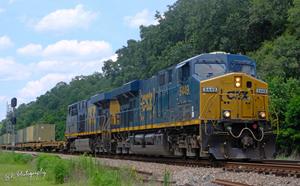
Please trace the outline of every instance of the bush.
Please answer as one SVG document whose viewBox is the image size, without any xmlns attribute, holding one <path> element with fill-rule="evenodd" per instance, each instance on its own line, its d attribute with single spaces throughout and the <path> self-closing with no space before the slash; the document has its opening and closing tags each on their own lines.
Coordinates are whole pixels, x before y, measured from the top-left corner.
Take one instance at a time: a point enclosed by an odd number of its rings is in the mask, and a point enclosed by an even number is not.
<svg viewBox="0 0 300 186">
<path fill-rule="evenodd" d="M 65 177 L 68 176 L 69 176 L 69 172 L 68 168 L 65 161 L 64 163 L 63 160 L 60 160 L 54 167 L 53 174 L 54 172 L 54 179 L 55 183 L 60 184 L 64 183 Z"/>
<path fill-rule="evenodd" d="M 46 177 L 49 181 L 52 181 L 57 184 L 61 184 L 68 180 L 69 182 L 78 184 L 78 182 L 82 182 L 86 185 L 99 186 L 104 186 L 108 185 L 112 186 L 127 185 L 132 185 L 135 177 L 135 172 L 131 170 L 125 169 L 119 169 L 117 170 L 102 166 L 99 162 L 90 157 L 82 156 L 78 158 L 70 160 L 64 160 L 57 156 L 41 155 L 36 158 L 36 167 L 38 170 L 42 169 L 46 171 L 47 174 Z"/>
<path fill-rule="evenodd" d="M 54 183 L 59 184 L 64 183 L 66 177 L 67 178 L 70 174 L 71 170 L 70 165 L 70 161 L 68 161 L 64 160 L 57 156 L 45 155 L 39 155 L 36 161 L 36 166 L 38 170 L 42 169 L 46 171 L 47 175 L 47 179 L 54 182 Z"/>
<path fill-rule="evenodd" d="M 93 186 L 105 186 L 109 185 L 112 186 L 116 186 L 121 185 L 121 180 L 119 176 L 119 171 L 113 170 L 108 170 L 108 169 L 104 171 L 98 170 L 93 173 L 91 177 L 91 181 Z"/>
</svg>

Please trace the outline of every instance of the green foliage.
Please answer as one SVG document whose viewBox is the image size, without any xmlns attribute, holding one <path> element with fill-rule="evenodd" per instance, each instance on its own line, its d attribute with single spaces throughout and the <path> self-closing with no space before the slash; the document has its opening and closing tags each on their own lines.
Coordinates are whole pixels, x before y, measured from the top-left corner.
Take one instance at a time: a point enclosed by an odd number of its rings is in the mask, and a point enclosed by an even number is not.
<svg viewBox="0 0 300 186">
<path fill-rule="evenodd" d="M 294 0 L 293 3 L 295 5 L 288 10 L 289 18 L 288 16 L 289 26 L 289 30 L 298 38 L 300 38 L 300 18 L 299 20 L 300 12 L 300 0 Z"/>
<path fill-rule="evenodd" d="M 300 94 L 296 95 L 291 99 L 290 99 L 289 103 L 287 107 L 288 107 L 287 112 L 285 114 L 286 118 L 285 119 L 288 127 L 294 127 L 299 130 L 300 128 Z"/>
<path fill-rule="evenodd" d="M 104 171 L 95 171 L 92 175 L 91 180 L 92 178 L 92 185 L 97 186 L 108 186 L 106 185 L 116 186 L 121 185 L 122 181 L 119 175 L 118 171 L 108 170 Z"/>
<path fill-rule="evenodd" d="M 23 154 L 7 152 L 1 152 L 0 155 L 0 164 L 26 164 L 30 162 L 34 158 L 31 155 L 27 154 Z"/>
<path fill-rule="evenodd" d="M 45 170 L 47 174 L 47 180 L 52 181 L 57 184 L 61 184 L 64 183 L 65 179 L 69 176 L 71 171 L 70 166 L 70 162 L 66 161 L 62 159 L 57 156 L 45 155 L 39 155 L 36 160 L 36 164 L 37 170 Z"/>
<path fill-rule="evenodd" d="M 164 181 L 163 184 L 165 186 L 169 186 L 170 184 L 170 180 L 171 176 L 169 171 L 167 170 L 165 170 L 163 180 Z"/>
<path fill-rule="evenodd" d="M 300 129 L 298 123 L 297 118 L 299 118 L 300 113 L 297 107 L 300 103 L 299 104 L 300 86 L 300 80 L 291 78 L 286 80 L 281 77 L 275 77 L 270 80 L 269 79 L 270 102 L 270 114 L 271 112 L 270 118 L 271 122 L 277 129 L 278 136 L 277 141 L 280 153 L 289 154 L 298 147 L 298 143 L 294 140 L 297 139 Z"/>
<path fill-rule="evenodd" d="M 47 156 L 43 155 L 38 157 L 36 163 L 38 169 L 43 168 L 47 172 L 49 180 L 55 183 L 59 184 L 63 183 L 67 180 L 73 182 L 80 182 L 85 185 L 98 186 L 104 186 L 109 185 L 113 186 L 126 185 L 131 185 L 135 179 L 134 175 L 131 171 L 127 171 L 127 169 L 116 169 L 118 170 L 108 168 L 102 165 L 96 160 L 92 158 L 87 156 L 83 156 L 70 160 L 63 160 L 56 156 Z"/>
<path fill-rule="evenodd" d="M 300 64 L 300 41 L 294 36 L 289 34 L 285 34 L 272 41 L 268 41 L 263 44 L 262 48 L 255 52 L 252 56 L 257 62 L 257 66 L 259 74 L 263 79 L 268 79 L 273 77 L 294 78 L 299 78 Z"/>
<path fill-rule="evenodd" d="M 67 167 L 65 163 L 61 163 L 61 162 L 57 164 L 54 167 L 53 174 L 54 172 L 54 179 L 56 184 L 60 184 L 64 183 L 65 177 L 68 176 L 69 172 L 68 174 L 68 170 Z"/>
</svg>

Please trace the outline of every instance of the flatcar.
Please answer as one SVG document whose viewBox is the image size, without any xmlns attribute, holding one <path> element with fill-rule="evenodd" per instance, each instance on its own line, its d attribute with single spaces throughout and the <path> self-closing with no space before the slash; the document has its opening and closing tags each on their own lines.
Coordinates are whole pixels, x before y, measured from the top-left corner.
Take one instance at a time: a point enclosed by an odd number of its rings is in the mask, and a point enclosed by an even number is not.
<svg viewBox="0 0 300 186">
<path fill-rule="evenodd" d="M 68 110 L 65 135 L 67 140 L 67 146 L 70 151 L 90 151 L 94 153 L 127 154 L 139 154 L 153 156 L 166 156 L 199 158 L 232 159 L 269 159 L 273 157 L 275 150 L 275 137 L 268 118 L 268 85 L 256 77 L 256 62 L 245 55 L 215 52 L 198 55 L 158 72 L 157 74 L 146 80 L 135 80 L 127 83 L 122 86 L 107 92 L 103 92 L 89 98 L 69 105 Z"/>
</svg>

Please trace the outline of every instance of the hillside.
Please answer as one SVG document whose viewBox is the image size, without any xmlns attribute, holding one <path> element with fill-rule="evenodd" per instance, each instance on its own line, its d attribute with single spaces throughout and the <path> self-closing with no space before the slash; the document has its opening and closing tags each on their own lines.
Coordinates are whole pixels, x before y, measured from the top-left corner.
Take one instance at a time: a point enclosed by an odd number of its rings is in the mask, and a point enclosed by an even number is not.
<svg viewBox="0 0 300 186">
<path fill-rule="evenodd" d="M 45 94 L 38 97 L 36 101 L 20 105 L 17 110 L 17 127 L 21 128 L 36 123 L 55 123 L 57 127 L 57 139 L 63 139 L 64 127 L 66 116 L 67 104 L 83 99 L 100 92 L 112 89 L 134 79 L 141 79 L 149 77 L 161 69 L 200 53 L 215 51 L 224 51 L 232 53 L 240 53 L 248 55 L 256 60 L 260 78 L 269 83 L 269 92 L 271 96 L 271 122 L 279 130 L 278 143 L 281 151 L 289 154 L 293 150 L 300 150 L 300 18 L 300 0 L 190 0 L 178 0 L 175 4 L 171 5 L 165 13 L 157 12 L 156 18 L 160 24 L 146 27 L 140 26 L 140 40 L 128 40 L 126 45 L 116 51 L 118 58 L 116 62 L 106 61 L 102 69 L 94 69 L 100 72 L 89 76 L 76 77 L 68 84 L 61 82 Z"/>
</svg>

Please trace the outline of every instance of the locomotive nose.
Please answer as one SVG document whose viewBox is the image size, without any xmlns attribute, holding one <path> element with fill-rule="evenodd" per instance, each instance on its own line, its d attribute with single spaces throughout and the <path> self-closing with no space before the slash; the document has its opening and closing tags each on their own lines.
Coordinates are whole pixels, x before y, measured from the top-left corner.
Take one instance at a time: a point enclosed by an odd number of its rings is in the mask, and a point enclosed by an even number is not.
<svg viewBox="0 0 300 186">
<path fill-rule="evenodd" d="M 231 110 L 232 114 L 231 119 L 240 119 L 263 120 L 267 119 L 267 104 L 268 99 L 267 94 L 267 85 L 264 83 L 258 80 L 246 75 L 238 75 L 233 78 L 234 85 L 230 86 L 226 86 L 222 87 L 223 93 L 221 100 L 221 110 Z"/>
<path fill-rule="evenodd" d="M 241 73 L 231 73 L 233 74 L 223 76 L 205 81 L 201 82 L 201 89 L 202 91 L 200 97 L 201 112 L 200 114 L 201 118 L 207 119 L 228 120 L 268 120 L 268 113 L 267 106 L 268 102 L 267 91 L 267 84 L 263 82 L 245 74 Z"/>
<path fill-rule="evenodd" d="M 252 88 L 253 81 L 245 76 L 242 75 L 232 76 L 232 85 L 231 85 L 220 87 L 223 93 L 221 96 L 221 109 L 223 112 L 225 111 L 229 111 L 232 113 L 230 119 L 240 119 L 255 118 L 253 110 L 254 109 L 253 96 L 253 86 Z M 224 114 L 222 119 L 228 119 L 230 118 L 224 116 Z"/>
<path fill-rule="evenodd" d="M 270 157 L 275 148 L 273 148 L 274 136 L 268 122 L 268 106 L 267 84 L 253 77 L 243 73 L 231 73 L 219 77 L 201 81 L 200 85 L 201 89 L 200 98 L 200 118 L 204 127 L 204 131 L 210 131 L 208 138 L 209 152 L 214 155 L 215 158 L 220 159 L 228 158 L 232 159 L 249 158 L 261 158 Z M 260 154 L 256 154 L 256 152 L 264 152 Z"/>
</svg>

